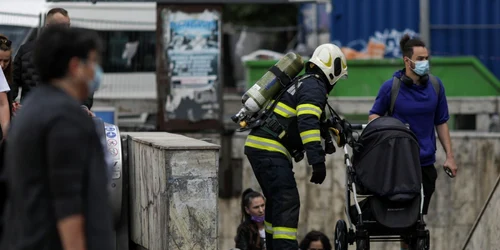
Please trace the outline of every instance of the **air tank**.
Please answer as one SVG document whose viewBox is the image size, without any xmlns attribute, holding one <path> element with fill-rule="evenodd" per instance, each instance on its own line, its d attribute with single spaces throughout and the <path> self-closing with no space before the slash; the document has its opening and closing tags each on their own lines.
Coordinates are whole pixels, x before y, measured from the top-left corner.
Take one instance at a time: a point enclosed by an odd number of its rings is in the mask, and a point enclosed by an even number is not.
<svg viewBox="0 0 500 250">
<path fill-rule="evenodd" d="M 280 79 L 270 70 L 268 70 L 242 97 L 242 101 L 243 107 L 238 113 L 231 117 L 235 123 L 239 123 L 242 128 L 246 127 L 248 120 L 263 108 L 285 87 L 285 83 L 282 83 Z M 296 77 L 302 70 L 304 66 L 304 61 L 300 55 L 292 52 L 289 52 L 274 65 L 282 72 L 283 72 L 292 79 Z"/>
</svg>

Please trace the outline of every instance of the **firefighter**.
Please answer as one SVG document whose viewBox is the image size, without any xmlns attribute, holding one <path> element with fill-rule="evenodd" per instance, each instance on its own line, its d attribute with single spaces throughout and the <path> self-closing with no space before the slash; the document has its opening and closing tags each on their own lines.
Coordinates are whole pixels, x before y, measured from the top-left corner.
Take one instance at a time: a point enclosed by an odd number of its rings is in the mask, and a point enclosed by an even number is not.
<svg viewBox="0 0 500 250">
<path fill-rule="evenodd" d="M 299 161 L 303 158 L 305 151 L 309 165 L 314 169 L 310 182 L 320 185 L 326 177 L 325 156 L 325 151 L 322 146 L 320 133 L 322 121 L 326 119 L 324 112 L 327 101 L 328 94 L 339 79 L 346 79 L 348 74 L 345 56 L 338 47 L 332 44 L 323 44 L 316 48 L 311 58 L 305 65 L 305 74 L 296 78 L 293 84 L 281 98 L 270 115 L 262 125 L 251 130 L 245 144 L 245 151 L 257 180 L 266 198 L 265 224 L 266 238 L 266 245 L 268 250 L 298 250 L 297 235 L 300 203 L 298 190 L 292 169 L 292 160 Z"/>
</svg>

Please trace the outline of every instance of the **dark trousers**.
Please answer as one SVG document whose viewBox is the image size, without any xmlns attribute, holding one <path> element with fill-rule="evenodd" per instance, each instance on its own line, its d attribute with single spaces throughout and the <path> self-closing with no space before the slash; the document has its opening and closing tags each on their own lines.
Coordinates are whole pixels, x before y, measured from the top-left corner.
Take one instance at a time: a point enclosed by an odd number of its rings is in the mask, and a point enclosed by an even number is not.
<svg viewBox="0 0 500 250">
<path fill-rule="evenodd" d="M 300 206 L 299 194 L 292 169 L 292 163 L 284 156 L 278 155 L 274 157 L 265 156 L 256 154 L 257 155 L 247 155 L 256 178 L 261 188 L 266 199 L 265 219 L 266 233 L 266 246 L 267 250 L 298 250 L 297 235 L 297 230 Z"/>
<path fill-rule="evenodd" d="M 424 194 L 423 214 L 426 215 L 428 211 L 428 206 L 429 208 L 431 198 L 435 190 L 436 183 L 437 177 L 437 171 L 434 165 L 429 165 L 431 166 L 422 166 L 422 182 Z"/>
</svg>

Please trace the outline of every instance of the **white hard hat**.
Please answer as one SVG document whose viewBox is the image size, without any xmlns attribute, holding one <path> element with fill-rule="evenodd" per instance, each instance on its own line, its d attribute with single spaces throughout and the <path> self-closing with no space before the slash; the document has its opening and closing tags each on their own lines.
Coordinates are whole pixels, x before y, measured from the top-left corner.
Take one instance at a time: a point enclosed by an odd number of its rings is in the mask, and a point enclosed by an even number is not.
<svg viewBox="0 0 500 250">
<path fill-rule="evenodd" d="M 327 78 L 332 86 L 340 79 L 347 79 L 348 73 L 346 60 L 345 56 L 338 46 L 332 44 L 327 43 L 321 45 L 316 48 L 309 62 L 315 65 L 320 68 Z"/>
</svg>

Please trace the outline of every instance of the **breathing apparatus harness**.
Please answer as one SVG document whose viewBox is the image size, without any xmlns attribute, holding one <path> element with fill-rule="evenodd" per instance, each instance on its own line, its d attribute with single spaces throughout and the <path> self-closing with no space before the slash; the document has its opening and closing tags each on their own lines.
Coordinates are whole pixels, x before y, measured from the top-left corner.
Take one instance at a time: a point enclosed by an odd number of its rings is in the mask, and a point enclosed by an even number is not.
<svg viewBox="0 0 500 250">
<path fill-rule="evenodd" d="M 284 94 L 287 92 L 290 87 L 294 85 L 297 90 L 298 88 L 298 82 L 308 78 L 313 77 L 320 79 L 320 76 L 316 74 L 307 74 L 309 75 L 298 76 L 290 80 L 291 84 L 286 85 L 276 96 L 273 101 L 260 111 L 254 119 L 244 128 L 242 128 L 238 131 L 246 131 L 246 130 L 258 127 L 272 136 L 275 140 L 281 140 L 286 134 L 290 121 L 286 124 L 282 124 L 274 112 L 274 110 Z M 327 104 L 331 117 L 327 120 L 323 112 L 320 121 L 320 135 L 325 141 L 325 153 L 332 154 L 336 152 L 330 131 L 334 133 L 336 137 L 336 142 L 339 147 L 343 147 L 346 143 L 353 148 L 358 146 L 353 137 L 352 134 L 351 124 L 344 119 L 343 120 L 327 102 Z M 301 161 L 304 157 L 304 149 L 291 150 L 287 148 L 296 162 Z"/>
<path fill-rule="evenodd" d="M 285 132 L 288 126 L 285 126 L 280 123 L 274 113 L 274 110 L 284 94 L 286 93 L 291 86 L 295 86 L 295 88 L 298 88 L 298 81 L 306 79 L 314 75 L 298 76 L 292 79 L 284 72 L 281 74 L 288 78 L 286 82 L 293 84 L 282 83 L 283 76 L 277 77 L 281 80 L 279 82 L 283 85 L 283 89 L 278 93 L 274 99 L 274 101 L 270 103 L 264 108 L 259 112 L 256 115 L 248 124 L 248 126 L 244 128 L 241 128 L 237 131 L 244 131 L 255 128 L 260 127 L 267 132 L 271 134 L 274 138 L 281 139 L 285 134 Z"/>
</svg>

